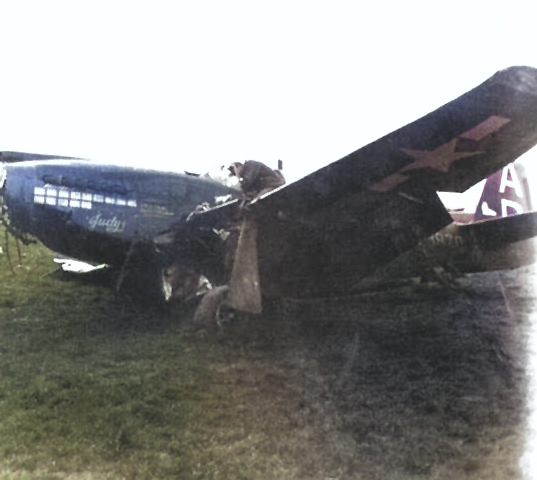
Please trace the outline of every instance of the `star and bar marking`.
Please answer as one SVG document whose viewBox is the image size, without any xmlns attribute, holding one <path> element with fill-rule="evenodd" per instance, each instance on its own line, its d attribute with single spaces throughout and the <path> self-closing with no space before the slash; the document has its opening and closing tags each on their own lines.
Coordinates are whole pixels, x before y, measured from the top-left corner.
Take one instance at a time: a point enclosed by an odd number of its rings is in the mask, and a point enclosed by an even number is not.
<svg viewBox="0 0 537 480">
<path fill-rule="evenodd" d="M 404 148 L 399 149 L 415 159 L 415 161 L 369 187 L 369 189 L 379 192 L 387 192 L 411 178 L 403 173 L 426 168 L 430 168 L 444 173 L 448 172 L 453 162 L 465 158 L 471 157 L 485 153 L 484 151 L 465 152 L 456 150 L 459 139 L 472 140 L 476 142 L 497 131 L 505 125 L 510 122 L 510 119 L 498 116 L 492 116 L 459 136 L 440 146 L 433 150 L 419 150 Z"/>
</svg>

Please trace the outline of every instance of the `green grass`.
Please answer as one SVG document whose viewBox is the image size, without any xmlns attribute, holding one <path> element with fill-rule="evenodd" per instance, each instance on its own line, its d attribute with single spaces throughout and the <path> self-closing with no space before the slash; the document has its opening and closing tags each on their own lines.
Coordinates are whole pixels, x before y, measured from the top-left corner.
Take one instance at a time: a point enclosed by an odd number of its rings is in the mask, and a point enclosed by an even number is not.
<svg viewBox="0 0 537 480">
<path fill-rule="evenodd" d="M 238 316 L 223 329 L 216 332 L 197 331 L 190 323 L 194 306 L 161 311 L 139 311 L 116 302 L 112 289 L 104 285 L 65 280 L 56 274 L 51 252 L 37 243 L 23 248 L 23 263 L 11 273 L 5 252 L 0 255 L 0 478 L 22 480 L 65 479 L 158 479 L 323 478 L 339 468 L 339 457 L 324 459 L 322 444 L 310 425 L 311 411 L 304 406 L 304 363 L 297 351 L 296 339 L 277 318 Z M 17 264 L 16 250 L 11 239 L 11 260 Z M 0 230 L 0 246 L 6 249 Z"/>
<path fill-rule="evenodd" d="M 458 291 L 437 288 L 383 292 L 342 302 L 338 299 L 307 302 L 284 301 L 280 310 L 269 304 L 261 316 L 238 316 L 215 333 L 196 331 L 190 323 L 193 307 L 159 311 L 141 311 L 118 304 L 109 286 L 66 280 L 53 273 L 52 254 L 39 244 L 23 248 L 23 264 L 11 272 L 5 254 L 0 254 L 0 480 L 224 479 L 277 478 L 384 478 L 399 479 L 438 478 L 517 478 L 524 386 L 522 371 L 526 319 L 535 300 L 527 278 L 518 274 L 486 275 L 464 280 L 465 288 Z"/>
<path fill-rule="evenodd" d="M 85 479 L 244 478 L 274 477 L 280 461 L 274 439 L 278 437 L 285 419 L 259 417 L 260 404 L 249 405 L 249 396 L 259 380 L 243 365 L 251 345 L 261 342 L 259 334 L 250 332 L 238 322 L 233 335 L 209 341 L 183 321 L 192 313 L 187 310 L 160 313 L 129 310 L 116 303 L 111 290 L 103 286 L 63 281 L 50 274 L 54 269 L 51 252 L 39 245 L 23 247 L 24 258 L 21 266 L 11 273 L 5 253 L 0 257 L 0 479 L 49 479 L 70 478 Z M 274 400 L 266 396 L 267 406 Z"/>
</svg>

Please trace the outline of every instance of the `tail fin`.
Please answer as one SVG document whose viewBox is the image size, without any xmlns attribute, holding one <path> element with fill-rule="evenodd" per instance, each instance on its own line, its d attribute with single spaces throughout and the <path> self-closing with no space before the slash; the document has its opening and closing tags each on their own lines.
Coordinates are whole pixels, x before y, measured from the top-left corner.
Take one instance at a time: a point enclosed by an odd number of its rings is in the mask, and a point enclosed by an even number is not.
<svg viewBox="0 0 537 480">
<path fill-rule="evenodd" d="M 499 171 L 489 177 L 486 182 L 474 215 L 473 221 L 480 221 L 509 216 L 532 211 L 532 206 L 527 176 L 523 165 L 519 163 L 511 163 Z"/>
</svg>

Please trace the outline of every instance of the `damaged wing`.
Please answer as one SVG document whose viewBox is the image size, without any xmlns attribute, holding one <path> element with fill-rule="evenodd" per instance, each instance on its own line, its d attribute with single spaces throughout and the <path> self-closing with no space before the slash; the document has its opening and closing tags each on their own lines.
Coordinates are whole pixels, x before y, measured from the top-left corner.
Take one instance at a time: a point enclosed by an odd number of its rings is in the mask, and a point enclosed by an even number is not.
<svg viewBox="0 0 537 480">
<path fill-rule="evenodd" d="M 499 72 L 478 87 L 420 119 L 295 182 L 264 196 L 249 206 L 249 212 L 257 223 L 257 243 L 261 288 L 264 294 L 306 297 L 345 294 L 364 278 L 451 223 L 451 218 L 435 191 L 462 191 L 511 162 L 537 143 L 537 70 L 526 67 L 513 67 Z M 214 228 L 238 214 L 237 201 L 190 217 L 190 227 Z"/>
</svg>

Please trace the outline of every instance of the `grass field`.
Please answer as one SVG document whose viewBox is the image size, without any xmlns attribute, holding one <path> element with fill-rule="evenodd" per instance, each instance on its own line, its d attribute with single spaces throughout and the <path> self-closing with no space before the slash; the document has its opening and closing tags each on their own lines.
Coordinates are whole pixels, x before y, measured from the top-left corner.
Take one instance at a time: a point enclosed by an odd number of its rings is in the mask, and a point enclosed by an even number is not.
<svg viewBox="0 0 537 480">
<path fill-rule="evenodd" d="M 50 274 L 54 269 L 51 253 L 38 244 L 23 248 L 24 259 L 13 275 L 9 270 L 6 255 L 0 255 L 0 479 L 41 479 L 78 478 L 82 479 L 239 478 L 272 476 L 279 468 L 274 439 L 285 433 L 285 420 L 265 412 L 262 433 L 250 429 L 261 408 L 273 406 L 270 393 L 265 398 L 266 405 L 250 405 L 247 396 L 261 379 L 244 372 L 244 364 L 250 355 L 248 349 L 270 349 L 270 336 L 261 338 L 236 321 L 233 335 L 206 340 L 204 333 L 183 325 L 182 318 L 192 314 L 187 310 L 168 312 L 135 312 L 116 303 L 109 288 L 72 281 L 62 281 Z M 279 471 L 285 477 L 294 473 Z"/>
<path fill-rule="evenodd" d="M 411 294 L 396 292 L 345 302 L 298 304 L 286 303 L 286 309 L 269 305 L 261 317 L 239 316 L 215 332 L 194 329 L 190 323 L 193 306 L 160 311 L 141 311 L 119 304 L 108 286 L 67 280 L 53 272 L 52 254 L 39 244 L 23 247 L 23 263 L 11 273 L 5 253 L 0 255 L 0 476 L 1 480 L 192 479 L 310 478 L 397 479 L 449 478 L 456 479 L 519 478 L 518 460 L 522 452 L 526 380 L 524 372 L 526 319 L 534 300 L 525 280 L 521 282 L 517 274 L 490 274 L 463 280 L 459 290 L 434 289 Z M 17 263 L 14 244 L 10 256 Z"/>
</svg>

